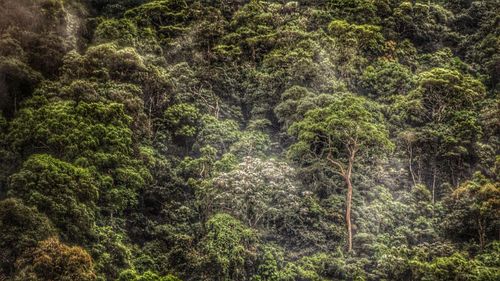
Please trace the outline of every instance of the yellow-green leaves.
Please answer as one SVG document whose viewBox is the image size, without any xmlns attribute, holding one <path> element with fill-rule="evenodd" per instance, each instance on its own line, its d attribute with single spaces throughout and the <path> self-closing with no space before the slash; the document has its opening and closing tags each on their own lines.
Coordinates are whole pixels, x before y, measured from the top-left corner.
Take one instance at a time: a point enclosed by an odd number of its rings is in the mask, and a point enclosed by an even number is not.
<svg viewBox="0 0 500 281">
<path fill-rule="evenodd" d="M 30 157 L 24 164 L 19 172 L 11 176 L 10 189 L 9 194 L 22 199 L 27 205 L 36 207 L 41 212 L 48 216 L 58 228 L 64 238 L 73 241 L 85 241 L 91 238 L 95 224 L 96 204 L 98 197 L 98 189 L 96 183 L 89 170 L 75 166 L 69 163 L 54 158 L 45 154 L 37 154 Z"/>
<path fill-rule="evenodd" d="M 394 146 L 389 139 L 387 130 L 384 123 L 384 120 L 376 104 L 362 97 L 357 97 L 352 94 L 344 94 L 336 98 L 329 104 L 324 107 L 310 110 L 305 115 L 304 119 L 293 124 L 289 129 L 289 133 L 297 137 L 298 142 L 290 148 L 290 157 L 296 151 L 307 149 L 309 153 L 322 157 L 326 157 L 330 153 L 334 156 L 340 159 L 345 159 L 349 153 L 346 149 L 350 146 L 354 145 L 358 147 L 361 154 L 367 153 L 370 151 L 382 151 L 386 149 L 390 149 Z"/>
<path fill-rule="evenodd" d="M 167 126 L 172 132 L 174 136 L 179 137 L 192 137 L 196 135 L 198 128 L 199 120 L 201 116 L 198 109 L 194 106 L 190 104 L 186 103 L 182 103 L 173 105 L 165 111 L 164 116 L 165 122 Z"/>
<path fill-rule="evenodd" d="M 225 281 L 242 279 L 247 274 L 245 264 L 252 263 L 255 258 L 256 253 L 255 244 L 258 238 L 255 232 L 230 215 L 221 213 L 223 214 L 216 214 L 207 221 L 206 226 L 207 232 L 202 243 L 202 250 L 206 257 L 206 270 L 221 280 Z"/>
</svg>

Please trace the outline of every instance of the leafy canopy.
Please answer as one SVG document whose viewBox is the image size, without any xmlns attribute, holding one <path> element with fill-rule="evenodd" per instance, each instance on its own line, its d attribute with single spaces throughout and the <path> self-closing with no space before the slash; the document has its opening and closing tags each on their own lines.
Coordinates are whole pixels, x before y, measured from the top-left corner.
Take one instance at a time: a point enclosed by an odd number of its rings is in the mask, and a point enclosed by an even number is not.
<svg viewBox="0 0 500 281">
<path fill-rule="evenodd" d="M 348 156 L 349 151 L 358 147 L 361 154 L 367 154 L 372 151 L 379 151 L 394 147 L 389 139 L 388 134 L 383 117 L 379 111 L 376 104 L 362 97 L 347 93 L 335 98 L 332 102 L 324 107 L 313 109 L 307 112 L 303 120 L 295 123 L 290 127 L 289 132 L 297 137 L 298 141 L 290 147 L 289 155 L 294 158 L 304 156 L 306 161 L 311 159 L 310 156 L 325 158 L 330 154 L 334 157 L 345 161 Z"/>
</svg>

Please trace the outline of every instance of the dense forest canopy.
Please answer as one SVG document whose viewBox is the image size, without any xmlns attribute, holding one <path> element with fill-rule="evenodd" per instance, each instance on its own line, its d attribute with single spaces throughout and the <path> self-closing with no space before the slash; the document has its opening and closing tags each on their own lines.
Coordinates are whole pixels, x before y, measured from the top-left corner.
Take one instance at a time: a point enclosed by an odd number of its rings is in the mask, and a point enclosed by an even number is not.
<svg viewBox="0 0 500 281">
<path fill-rule="evenodd" d="M 500 280 L 500 49 L 500 3 L 496 0 L 297 0 L 0 0 L 0 281 L 115 281 L 213 281 L 434 280 L 467 281 Z"/>
</svg>

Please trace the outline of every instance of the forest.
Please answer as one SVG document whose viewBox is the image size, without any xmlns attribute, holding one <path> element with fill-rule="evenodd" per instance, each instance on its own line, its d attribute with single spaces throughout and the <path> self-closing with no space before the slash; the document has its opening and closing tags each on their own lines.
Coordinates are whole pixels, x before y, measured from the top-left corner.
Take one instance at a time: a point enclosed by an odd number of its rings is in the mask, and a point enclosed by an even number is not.
<svg viewBox="0 0 500 281">
<path fill-rule="evenodd" d="M 500 1 L 493 0 L 0 0 L 0 281 L 393 281 L 500 281 Z"/>
</svg>

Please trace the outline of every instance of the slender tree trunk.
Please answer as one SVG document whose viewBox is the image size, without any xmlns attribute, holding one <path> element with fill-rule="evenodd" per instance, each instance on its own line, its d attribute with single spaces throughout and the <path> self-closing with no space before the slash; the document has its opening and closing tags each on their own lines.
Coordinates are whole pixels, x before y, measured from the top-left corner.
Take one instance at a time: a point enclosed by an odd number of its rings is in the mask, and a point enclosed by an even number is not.
<svg viewBox="0 0 500 281">
<path fill-rule="evenodd" d="M 408 145 L 409 159 L 409 168 L 413 183 L 414 187 L 416 185 L 416 181 L 415 174 L 413 170 L 412 162 L 413 160 L 413 153 L 412 149 L 411 144 Z"/>
<path fill-rule="evenodd" d="M 353 165 L 355 160 L 355 156 L 359 148 L 358 146 L 357 139 L 354 139 L 350 145 L 346 145 L 347 150 L 349 153 L 349 157 L 348 162 L 346 167 L 341 163 L 333 159 L 331 151 L 326 158 L 338 169 L 337 172 L 345 181 L 347 186 L 346 201 L 346 205 L 345 220 L 347 229 L 348 239 L 347 244 L 348 248 L 348 252 L 352 252 L 353 242 L 352 227 L 351 218 L 352 200 L 353 188 L 351 180 Z"/>
<path fill-rule="evenodd" d="M 418 157 L 418 175 L 417 173 L 418 178 L 418 182 L 422 182 L 422 168 L 421 157 Z"/>
<path fill-rule="evenodd" d="M 433 160 L 433 173 L 432 178 L 433 176 L 432 185 L 432 204 L 434 207 L 435 201 L 435 193 L 436 177 L 436 167 L 435 160 Z"/>
<path fill-rule="evenodd" d="M 480 249 L 482 250 L 484 249 L 485 241 L 485 229 L 484 224 L 480 216 L 477 220 L 478 222 L 478 231 L 479 237 Z"/>
<path fill-rule="evenodd" d="M 350 154 L 347 170 L 345 176 L 347 186 L 346 203 L 346 223 L 348 235 L 348 252 L 352 252 L 352 227 L 351 218 L 352 198 L 353 188 L 351 180 L 353 166 L 355 158 L 356 153 L 358 148 L 356 142 L 354 142 L 353 148 L 348 150 Z"/>
<path fill-rule="evenodd" d="M 346 215 L 345 217 L 348 235 L 348 252 L 352 252 L 352 230 L 351 217 L 352 199 L 352 195 L 353 189 L 350 177 L 346 177 L 347 190 L 346 199 Z"/>
</svg>

